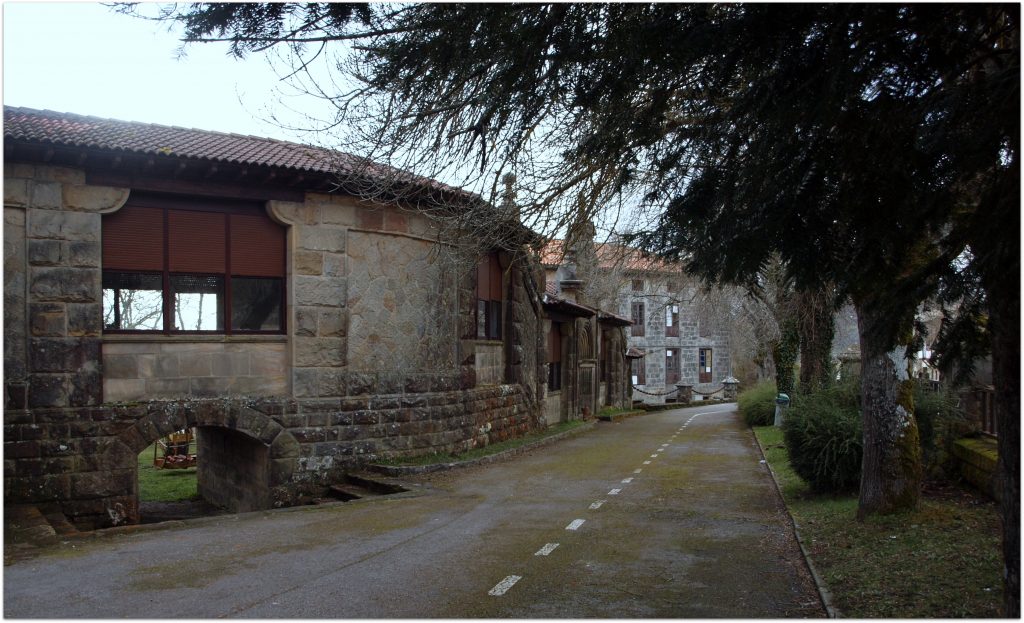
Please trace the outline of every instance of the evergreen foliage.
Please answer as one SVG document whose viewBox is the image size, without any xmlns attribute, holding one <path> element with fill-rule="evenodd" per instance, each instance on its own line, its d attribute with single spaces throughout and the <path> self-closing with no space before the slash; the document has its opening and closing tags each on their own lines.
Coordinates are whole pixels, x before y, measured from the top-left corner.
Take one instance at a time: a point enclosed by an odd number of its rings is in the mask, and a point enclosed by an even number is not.
<svg viewBox="0 0 1024 623">
<path fill-rule="evenodd" d="M 860 481 L 863 449 L 858 378 L 838 383 L 832 387 L 807 395 L 797 395 L 788 410 L 782 427 L 786 446 L 793 469 L 816 492 L 836 492 L 855 491 Z"/>
<path fill-rule="evenodd" d="M 749 426 L 760 426 L 774 424 L 775 400 L 778 394 L 775 383 L 768 381 L 763 381 L 740 393 L 737 398 L 737 407 L 740 414 Z"/>
</svg>

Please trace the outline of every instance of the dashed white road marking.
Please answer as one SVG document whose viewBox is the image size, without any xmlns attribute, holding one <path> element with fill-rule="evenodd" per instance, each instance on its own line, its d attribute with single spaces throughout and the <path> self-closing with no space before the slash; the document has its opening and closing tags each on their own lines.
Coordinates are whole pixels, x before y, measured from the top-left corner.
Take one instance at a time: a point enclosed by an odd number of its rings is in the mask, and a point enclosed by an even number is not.
<svg viewBox="0 0 1024 623">
<path fill-rule="evenodd" d="M 658 454 L 653 454 L 649 456 L 651 457 L 649 458 L 658 458 Z"/>
<path fill-rule="evenodd" d="M 608 495 L 617 495 L 621 492 L 621 488 L 613 488 L 615 489 L 611 489 L 608 493 Z"/>
<path fill-rule="evenodd" d="M 598 509 L 604 504 L 606 500 L 600 500 L 592 503 L 589 507 L 589 509 L 594 510 Z"/>
<path fill-rule="evenodd" d="M 547 556 L 560 545 L 557 543 L 547 543 L 539 550 L 533 555 L 537 556 Z"/>
<path fill-rule="evenodd" d="M 650 465 L 651 463 L 651 461 L 649 460 L 643 462 L 643 465 Z"/>
<path fill-rule="evenodd" d="M 666 444 L 662 444 L 661 447 L 664 448 L 668 447 L 671 444 L 667 443 L 664 443 Z"/>
<path fill-rule="evenodd" d="M 574 519 L 570 524 L 566 526 L 565 530 L 576 531 L 585 523 L 585 519 Z"/>
<path fill-rule="evenodd" d="M 642 472 L 642 469 L 640 468 L 638 468 L 633 471 L 634 474 L 638 474 Z"/>
<path fill-rule="evenodd" d="M 626 478 L 621 481 L 622 484 L 628 484 L 632 482 L 633 478 L 631 477 L 627 478 Z"/>
<path fill-rule="evenodd" d="M 500 596 L 504 594 L 517 582 L 521 579 L 521 576 L 515 575 L 509 575 L 493 587 L 488 593 L 489 595 L 496 596 Z"/>
</svg>

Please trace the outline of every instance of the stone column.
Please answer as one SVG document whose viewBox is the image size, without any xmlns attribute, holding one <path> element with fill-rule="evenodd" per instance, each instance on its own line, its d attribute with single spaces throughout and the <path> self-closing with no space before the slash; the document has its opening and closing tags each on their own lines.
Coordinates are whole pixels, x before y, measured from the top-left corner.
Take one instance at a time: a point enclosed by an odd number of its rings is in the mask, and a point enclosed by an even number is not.
<svg viewBox="0 0 1024 623">
<path fill-rule="evenodd" d="M 677 389 L 678 403 L 689 405 L 692 401 L 692 395 L 693 385 L 680 383 L 676 385 Z"/>
<path fill-rule="evenodd" d="M 724 398 L 728 401 L 735 401 L 737 398 L 739 382 L 736 378 L 730 376 L 722 381 L 724 388 Z"/>
<path fill-rule="evenodd" d="M 27 269 L 25 294 L 28 358 L 28 407 L 65 407 L 94 406 L 102 403 L 101 341 L 102 325 L 101 239 L 102 215 L 119 209 L 128 198 L 129 189 L 86 185 L 82 171 L 44 166 L 14 165 L 5 170 L 5 207 L 25 208 L 24 231 Z"/>
</svg>

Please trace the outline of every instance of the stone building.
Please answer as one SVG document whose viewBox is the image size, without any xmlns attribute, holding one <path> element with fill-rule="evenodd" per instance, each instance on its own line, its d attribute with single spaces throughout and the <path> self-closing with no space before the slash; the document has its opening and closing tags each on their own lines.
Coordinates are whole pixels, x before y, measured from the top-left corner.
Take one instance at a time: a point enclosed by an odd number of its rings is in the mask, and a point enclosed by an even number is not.
<svg viewBox="0 0 1024 623">
<path fill-rule="evenodd" d="M 681 268 L 642 255 L 633 249 L 611 244 L 588 244 L 578 248 L 565 250 L 563 241 L 554 240 L 545 247 L 541 260 L 548 284 L 563 283 L 566 276 L 582 277 L 598 286 L 590 288 L 589 296 L 615 311 L 615 316 L 629 320 L 626 330 L 627 346 L 631 354 L 629 374 L 632 388 L 632 398 L 649 404 L 660 404 L 678 399 L 677 384 L 690 385 L 693 389 L 692 399 L 696 400 L 723 388 L 723 381 L 732 377 L 728 322 L 715 322 L 715 313 L 700 309 L 694 285 L 686 280 Z M 582 238 L 592 240 L 592 233 Z"/>
<path fill-rule="evenodd" d="M 345 154 L 269 139 L 4 107 L 4 498 L 7 503 L 49 504 L 83 528 L 138 522 L 137 455 L 157 439 L 188 426 L 198 429 L 200 493 L 210 501 L 237 511 L 288 505 L 369 460 L 392 456 L 455 451 L 500 441 L 544 426 L 547 332 L 538 270 L 511 240 L 483 255 L 476 270 L 465 270 L 430 252 L 437 241 L 437 226 L 416 208 L 418 197 L 440 197 L 453 205 L 477 199 L 429 180 L 408 180 L 404 200 L 360 201 L 345 183 L 373 182 L 382 168 L 357 169 Z"/>
</svg>

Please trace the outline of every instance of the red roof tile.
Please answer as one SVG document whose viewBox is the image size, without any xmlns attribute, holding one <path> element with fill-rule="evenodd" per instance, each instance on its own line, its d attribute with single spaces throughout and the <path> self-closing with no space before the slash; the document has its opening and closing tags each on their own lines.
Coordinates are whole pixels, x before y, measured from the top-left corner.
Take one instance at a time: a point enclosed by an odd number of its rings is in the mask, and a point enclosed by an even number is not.
<svg viewBox="0 0 1024 623">
<path fill-rule="evenodd" d="M 131 122 L 45 110 L 4 106 L 4 138 L 12 140 L 72 147 L 107 149 L 141 154 L 174 156 L 231 164 L 265 166 L 326 175 L 346 174 L 357 170 L 371 177 L 396 178 L 466 195 L 465 191 L 432 180 L 366 161 L 354 155 L 318 147 L 266 138 L 137 122 Z"/>
</svg>

